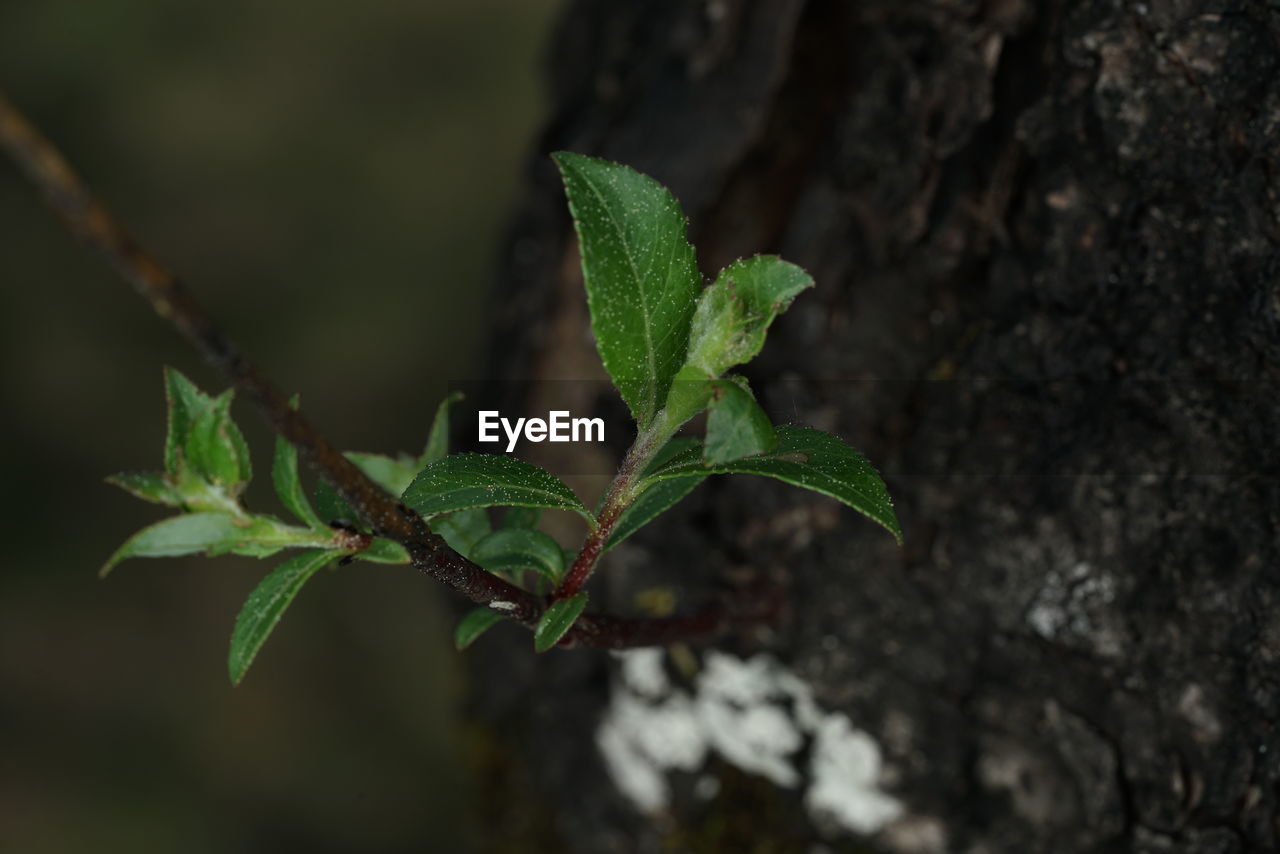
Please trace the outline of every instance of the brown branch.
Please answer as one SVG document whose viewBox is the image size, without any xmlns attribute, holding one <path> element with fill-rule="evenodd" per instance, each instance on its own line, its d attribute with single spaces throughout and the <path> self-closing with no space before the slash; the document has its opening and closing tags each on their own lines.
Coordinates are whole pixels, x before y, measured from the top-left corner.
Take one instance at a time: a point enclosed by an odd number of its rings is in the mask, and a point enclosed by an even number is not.
<svg viewBox="0 0 1280 854">
<path fill-rule="evenodd" d="M 163 318 L 176 327 L 210 364 L 221 372 L 297 450 L 303 460 L 344 498 L 373 532 L 404 545 L 415 567 L 481 605 L 499 604 L 504 613 L 525 625 L 535 625 L 545 606 L 539 598 L 495 576 L 451 550 L 440 536 L 431 533 L 422 517 L 382 489 L 336 450 L 253 364 L 246 359 L 197 304 L 176 278 L 130 237 L 72 169 L 60 152 L 0 93 L 0 143 L 21 170 L 43 193 L 47 202 L 79 239 L 107 260 Z M 662 619 L 631 619 L 585 614 L 561 643 L 617 648 L 707 639 L 724 630 L 732 616 L 727 603 L 717 601 L 691 616 Z"/>
</svg>

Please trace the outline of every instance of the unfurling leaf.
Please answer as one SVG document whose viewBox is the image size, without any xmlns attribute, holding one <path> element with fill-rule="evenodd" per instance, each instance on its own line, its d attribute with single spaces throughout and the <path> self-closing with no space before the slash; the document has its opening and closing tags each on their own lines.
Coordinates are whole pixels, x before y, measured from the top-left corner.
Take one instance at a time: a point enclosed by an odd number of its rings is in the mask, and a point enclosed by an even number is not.
<svg viewBox="0 0 1280 854">
<path fill-rule="evenodd" d="M 178 474 L 188 436 L 196 416 L 211 402 L 211 398 L 203 393 L 184 375 L 175 369 L 165 366 L 164 373 L 167 407 L 167 429 L 164 453 L 165 470 L 171 474 Z"/>
<path fill-rule="evenodd" d="M 182 504 L 182 497 L 171 484 L 165 474 L 157 472 L 125 472 L 108 477 L 105 482 L 119 487 L 139 498 L 147 501 L 176 507 Z"/>
<path fill-rule="evenodd" d="M 462 651 L 471 645 L 477 638 L 491 627 L 504 619 L 503 615 L 487 607 L 481 607 L 468 612 L 459 622 L 455 630 L 454 639 L 456 649 Z"/>
<path fill-rule="evenodd" d="M 554 647 L 569 630 L 585 608 L 589 595 L 584 591 L 567 598 L 558 600 L 552 603 L 543 614 L 534 632 L 535 648 L 537 652 L 544 652 Z"/>
<path fill-rule="evenodd" d="M 426 517 L 473 507 L 504 506 L 544 507 L 576 511 L 592 522 L 592 516 L 570 489 L 561 481 L 540 468 L 516 459 L 495 455 L 467 453 L 449 456 L 430 464 L 421 471 L 403 494 L 403 502 Z"/>
<path fill-rule="evenodd" d="M 685 358 L 696 293 L 701 281 L 686 234 L 687 222 L 677 201 L 664 186 L 628 167 L 574 153 L 562 152 L 552 155 L 560 169 L 580 243 L 583 277 L 597 346 L 605 368 L 643 430 L 664 404 L 673 379 Z"/>
<path fill-rule="evenodd" d="M 657 481 L 700 474 L 756 474 L 771 477 L 833 497 L 883 526 L 901 543 L 902 533 L 886 488 L 878 473 L 863 456 L 833 435 L 810 428 L 790 426 L 777 426 L 778 443 L 770 453 L 714 465 L 705 464 L 698 447 L 689 447 L 647 474 L 646 481 Z"/>
<path fill-rule="evenodd" d="M 488 571 L 498 573 L 531 569 L 544 576 L 553 584 L 559 581 L 565 570 L 563 551 L 557 542 L 545 533 L 533 530 L 513 528 L 503 528 L 488 535 L 478 542 L 468 555 L 470 559 Z"/>
<path fill-rule="evenodd" d="M 703 371 L 707 377 L 719 377 L 729 368 L 753 359 L 763 346 L 768 327 L 776 316 L 786 310 L 796 295 L 814 284 L 812 279 L 802 268 L 773 256 L 758 256 L 733 263 L 720 272 L 715 281 L 701 293 L 692 322 L 687 363 Z"/>
<path fill-rule="evenodd" d="M 252 591 L 238 615 L 232 635 L 228 660 L 229 675 L 233 684 L 238 684 L 284 612 L 308 579 L 336 557 L 332 552 L 312 551 L 296 555 L 282 564 L 269 575 Z"/>
<path fill-rule="evenodd" d="M 231 418 L 230 407 L 235 393 L 230 389 L 210 401 L 195 417 L 183 448 L 187 462 L 207 482 L 223 487 L 232 495 L 238 494 L 250 480 L 252 474 L 248 449 L 242 434 Z"/>
<path fill-rule="evenodd" d="M 708 417 L 703 457 L 704 462 L 714 465 L 764 453 L 772 449 L 777 443 L 774 427 L 755 399 L 745 381 L 740 378 L 710 380 L 713 390 Z"/>
</svg>

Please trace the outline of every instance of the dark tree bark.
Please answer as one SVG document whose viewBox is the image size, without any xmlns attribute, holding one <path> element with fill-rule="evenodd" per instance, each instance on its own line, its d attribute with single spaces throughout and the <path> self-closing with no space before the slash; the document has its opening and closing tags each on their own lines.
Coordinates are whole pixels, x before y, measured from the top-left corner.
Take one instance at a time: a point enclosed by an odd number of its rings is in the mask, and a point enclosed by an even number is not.
<svg viewBox="0 0 1280 854">
<path fill-rule="evenodd" d="M 819 283 L 778 324 L 749 378 L 773 414 L 837 431 L 884 470 L 907 535 L 903 550 L 854 514 L 775 483 L 714 478 L 599 572 L 593 598 L 626 611 L 640 588 L 672 584 L 691 605 L 729 578 L 768 577 L 786 586 L 788 618 L 775 633 L 725 639 L 725 650 L 768 651 L 811 682 L 823 707 L 843 712 L 879 740 L 904 817 L 871 840 L 828 837 L 830 850 L 1058 852 L 1244 852 L 1280 847 L 1280 669 L 1280 201 L 1280 7 L 1270 2 L 799 2 L 581 2 L 568 9 L 551 55 L 554 113 L 542 149 L 571 149 L 628 163 L 668 184 L 685 205 L 704 273 L 742 255 L 771 250 L 806 267 Z M 496 635 L 474 651 L 475 709 L 484 726 L 486 827 L 501 850 L 612 851 L 807 851 L 826 832 L 808 820 L 797 795 L 713 762 L 721 793 L 707 802 L 680 787 L 666 817 L 640 816 L 608 781 L 591 734 L 609 697 L 610 657 L 584 650 L 531 658 L 525 637 Z M 543 152 L 531 162 L 529 197 L 514 226 L 499 289 L 495 376 L 585 377 L 597 374 L 562 190 Z"/>
</svg>

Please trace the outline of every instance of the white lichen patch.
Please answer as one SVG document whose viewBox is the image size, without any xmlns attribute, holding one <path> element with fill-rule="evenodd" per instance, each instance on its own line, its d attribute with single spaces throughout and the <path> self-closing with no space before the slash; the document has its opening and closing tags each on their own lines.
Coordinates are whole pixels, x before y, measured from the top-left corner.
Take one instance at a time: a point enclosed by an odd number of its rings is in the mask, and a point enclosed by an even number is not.
<svg viewBox="0 0 1280 854">
<path fill-rule="evenodd" d="M 622 681 L 634 692 L 644 697 L 659 698 L 670 690 L 670 683 L 664 667 L 664 654 L 661 648 L 645 648 L 634 650 L 624 655 L 617 656 L 622 665 Z"/>
<path fill-rule="evenodd" d="M 762 776 L 783 788 L 804 787 L 804 803 L 814 816 L 845 830 L 863 834 L 873 834 L 903 814 L 903 805 L 878 787 L 884 767 L 880 748 L 870 735 L 855 728 L 846 715 L 821 711 L 807 683 L 765 655 L 744 660 L 718 652 L 708 653 L 692 693 L 671 687 L 661 650 L 646 649 L 617 654 L 621 664 L 611 704 L 597 732 L 597 741 L 616 786 L 642 811 L 658 812 L 670 803 L 669 771 L 696 772 L 712 750 L 744 771 Z M 801 761 L 806 742 L 810 747 L 807 767 Z"/>
<path fill-rule="evenodd" d="M 874 832 L 902 815 L 903 807 L 899 801 L 879 791 L 877 784 L 883 765 L 880 748 L 868 734 L 854 728 L 847 716 L 834 714 L 825 717 L 817 732 L 813 749 L 812 782 L 806 796 L 806 803 L 811 812 L 824 815 L 850 829 L 865 834 Z"/>
<path fill-rule="evenodd" d="M 669 789 L 663 773 L 650 757 L 645 756 L 634 742 L 629 739 L 627 731 L 613 721 L 606 721 L 596 732 L 597 745 L 605 761 L 607 769 L 619 791 L 642 811 L 653 812 L 662 809 L 669 801 Z"/>
<path fill-rule="evenodd" d="M 790 788 L 799 784 L 800 776 L 788 757 L 802 747 L 803 739 L 794 723 L 784 711 L 776 706 L 762 703 L 739 707 L 714 694 L 700 693 L 696 705 L 701 726 L 713 748 L 733 764 L 747 771 L 766 777 L 777 785 Z"/>
<path fill-rule="evenodd" d="M 605 759 L 608 770 L 619 789 L 643 811 L 652 812 L 662 809 L 669 801 L 671 793 L 664 772 L 673 769 L 695 771 L 702 765 L 707 749 L 706 739 L 686 695 L 676 694 L 661 703 L 650 703 L 628 691 L 615 693 L 608 715 L 596 732 L 597 743 Z"/>
</svg>

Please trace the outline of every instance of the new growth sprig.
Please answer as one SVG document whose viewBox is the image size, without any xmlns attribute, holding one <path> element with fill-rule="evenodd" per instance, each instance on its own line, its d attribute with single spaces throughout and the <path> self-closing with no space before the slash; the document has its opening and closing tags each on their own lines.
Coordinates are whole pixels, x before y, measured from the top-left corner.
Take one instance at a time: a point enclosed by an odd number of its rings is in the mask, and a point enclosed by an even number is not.
<svg viewBox="0 0 1280 854">
<path fill-rule="evenodd" d="M 339 454 L 224 336 L 175 279 L 124 232 L 53 147 L 0 96 L 0 142 L 78 235 L 105 258 L 262 412 L 278 433 L 271 474 L 277 497 L 298 522 L 247 510 L 241 498 L 253 472 L 244 438 L 229 414 L 233 391 L 207 396 L 174 369 L 164 374 L 169 413 L 162 472 L 121 474 L 109 480 L 139 497 L 179 511 L 129 538 L 103 566 L 104 575 L 125 558 L 229 553 L 260 557 L 291 553 L 249 596 L 234 626 L 229 661 L 230 677 L 237 682 L 303 584 L 325 566 L 359 560 L 412 564 L 480 604 L 456 627 L 455 644 L 463 649 L 496 622 L 511 620 L 531 627 L 537 651 L 578 643 L 614 647 L 653 645 L 711 637 L 734 621 L 771 620 L 777 603 L 745 597 L 715 601 L 687 616 L 645 620 L 586 613 L 587 583 L 602 556 L 715 474 L 760 474 L 833 497 L 902 538 L 884 483 L 866 459 L 835 436 L 808 427 L 772 424 L 744 378 L 730 372 L 761 352 L 769 326 L 813 280 L 797 266 L 768 255 L 736 261 L 704 286 L 686 237 L 687 222 L 674 196 L 654 180 L 622 165 L 578 154 L 556 153 L 578 236 L 592 327 L 602 362 L 635 420 L 636 437 L 595 511 L 590 509 L 562 481 L 538 467 L 501 454 L 447 454 L 450 397 L 441 403 L 421 455 Z M 586 528 L 580 546 L 570 551 L 538 527 L 542 509 L 572 510 Z M 299 480 L 299 456 L 322 478 L 309 499 Z M 704 437 L 676 435 L 687 422 L 706 411 Z"/>
<path fill-rule="evenodd" d="M 562 176 L 580 243 L 583 277 L 597 346 L 605 367 L 637 423 L 637 436 L 604 498 L 594 525 L 568 573 L 553 593 L 554 602 L 578 596 L 600 556 L 690 492 L 710 474 L 747 473 L 770 476 L 833 496 L 885 526 L 900 541 L 901 533 L 883 482 L 865 458 L 830 435 L 807 428 L 774 426 L 756 400 L 744 377 L 725 374 L 759 354 L 771 322 L 814 282 L 804 270 L 777 257 L 762 255 L 728 265 L 704 288 L 686 235 L 687 221 L 676 199 L 664 186 L 626 166 L 563 151 L 554 156 Z M 693 417 L 709 409 L 705 439 L 675 438 L 676 432 Z"/>
<path fill-rule="evenodd" d="M 178 371 L 166 367 L 167 428 L 163 472 L 127 472 L 110 477 L 107 481 L 142 499 L 178 509 L 179 513 L 137 532 L 115 551 L 99 571 L 103 577 L 126 558 L 178 556 L 202 552 L 210 555 L 233 554 L 265 558 L 289 549 L 297 552 L 266 577 L 250 595 L 235 622 L 227 665 L 232 682 L 239 682 L 280 617 L 308 579 L 326 566 L 356 558 L 377 563 L 409 563 L 409 555 L 399 543 L 354 528 L 355 512 L 324 482 L 316 489 L 316 509 L 301 486 L 296 449 L 281 437 L 277 436 L 271 478 L 278 498 L 300 524 L 290 524 L 270 514 L 252 513 L 243 505 L 243 494 L 253 474 L 245 438 L 229 414 L 233 390 L 211 398 Z M 347 457 L 378 484 L 394 492 L 402 489 L 417 471 L 443 455 L 448 399 L 442 404 L 425 451 L 417 458 L 394 458 L 371 454 L 348 453 Z"/>
</svg>

